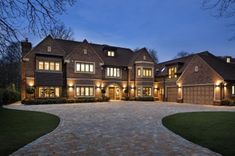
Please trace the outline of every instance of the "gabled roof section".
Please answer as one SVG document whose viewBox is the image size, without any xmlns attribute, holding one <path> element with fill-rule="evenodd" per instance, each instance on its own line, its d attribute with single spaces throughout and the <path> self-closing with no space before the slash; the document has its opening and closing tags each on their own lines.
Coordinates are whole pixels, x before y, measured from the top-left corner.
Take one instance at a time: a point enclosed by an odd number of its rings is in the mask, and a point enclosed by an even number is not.
<svg viewBox="0 0 235 156">
<path fill-rule="evenodd" d="M 220 58 L 216 56 L 215 56 L 209 52 L 207 50 L 206 52 L 198 53 L 197 55 L 199 56 L 214 70 L 226 81 L 235 81 L 235 64 L 227 63 L 223 60 Z"/>
<path fill-rule="evenodd" d="M 130 61 L 129 60 L 129 65 L 133 65 L 137 58 L 143 53 L 147 55 L 148 57 L 149 55 L 149 57 L 153 63 L 155 62 L 152 57 L 149 53 L 147 49 L 145 47 L 143 48 L 142 48 L 138 50 L 135 52 L 134 53 L 134 54 Z"/>
<path fill-rule="evenodd" d="M 165 69 L 169 66 L 178 65 L 177 73 L 179 74 L 183 72 L 186 67 L 193 57 L 195 55 L 194 54 L 184 57 L 178 58 L 168 61 L 157 64 L 156 63 L 155 69 L 156 67 L 156 71 L 155 75 L 159 77 L 163 76 L 167 76 L 168 75 L 168 71 Z"/>
</svg>

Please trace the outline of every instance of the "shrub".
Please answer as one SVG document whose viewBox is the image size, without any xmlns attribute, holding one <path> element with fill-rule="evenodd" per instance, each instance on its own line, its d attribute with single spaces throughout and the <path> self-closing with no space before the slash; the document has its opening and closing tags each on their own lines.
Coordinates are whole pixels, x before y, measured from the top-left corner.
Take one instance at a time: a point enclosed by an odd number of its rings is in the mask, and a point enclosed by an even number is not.
<svg viewBox="0 0 235 156">
<path fill-rule="evenodd" d="M 6 104 L 10 104 L 16 102 L 20 100 L 20 94 L 19 92 L 6 89 L 1 89 L 0 92 L 0 105 Z"/>
<path fill-rule="evenodd" d="M 30 87 L 26 88 L 26 93 L 31 94 L 33 94 L 35 92 L 35 88 L 33 87 Z"/>
<path fill-rule="evenodd" d="M 136 97 L 135 100 L 138 101 L 154 101 L 154 97 L 148 96 L 144 96 L 142 97 Z"/>
<path fill-rule="evenodd" d="M 226 100 L 222 100 L 221 103 L 222 106 L 235 106 L 235 101 L 233 101 L 228 99 Z"/>
</svg>

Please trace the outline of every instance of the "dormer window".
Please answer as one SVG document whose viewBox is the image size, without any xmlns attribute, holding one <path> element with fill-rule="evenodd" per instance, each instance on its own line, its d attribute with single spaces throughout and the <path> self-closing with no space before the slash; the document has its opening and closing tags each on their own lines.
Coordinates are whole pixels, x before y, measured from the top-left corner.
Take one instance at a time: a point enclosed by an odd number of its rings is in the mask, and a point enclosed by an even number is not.
<svg viewBox="0 0 235 156">
<path fill-rule="evenodd" d="M 48 46 L 47 49 L 48 52 L 51 52 L 51 46 Z"/>
<path fill-rule="evenodd" d="M 110 51 L 110 49 L 107 53 L 107 56 L 114 57 L 115 56 L 115 52 L 114 51 Z"/>
<path fill-rule="evenodd" d="M 231 58 L 229 57 L 227 57 L 226 60 L 227 63 L 231 63 Z"/>
<path fill-rule="evenodd" d="M 167 76 L 171 79 L 172 78 L 176 78 L 177 77 L 176 73 L 177 71 L 176 67 L 170 67 L 168 70 L 168 75 L 170 76 Z"/>
</svg>

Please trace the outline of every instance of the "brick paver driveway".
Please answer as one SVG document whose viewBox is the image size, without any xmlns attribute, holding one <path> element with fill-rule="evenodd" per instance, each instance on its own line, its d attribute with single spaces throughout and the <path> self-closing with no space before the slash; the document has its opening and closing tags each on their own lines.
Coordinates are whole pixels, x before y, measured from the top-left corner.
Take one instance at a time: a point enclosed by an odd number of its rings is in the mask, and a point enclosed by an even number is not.
<svg viewBox="0 0 235 156">
<path fill-rule="evenodd" d="M 176 135 L 164 127 L 161 122 L 161 119 L 165 116 L 179 112 L 200 111 L 216 111 L 235 110 L 234 108 L 192 105 L 168 103 L 146 102 L 110 102 L 106 103 L 76 104 L 27 106 L 21 105 L 12 105 L 7 107 L 12 108 L 48 112 L 59 116 L 61 120 L 60 125 L 52 132 L 38 139 L 24 147 L 14 153 L 14 155 L 93 155 L 97 156 L 102 155 L 142 155 L 183 155 L 188 156 L 192 155 L 196 156 L 203 155 L 217 155 L 217 154 L 207 149 L 194 144 Z"/>
</svg>

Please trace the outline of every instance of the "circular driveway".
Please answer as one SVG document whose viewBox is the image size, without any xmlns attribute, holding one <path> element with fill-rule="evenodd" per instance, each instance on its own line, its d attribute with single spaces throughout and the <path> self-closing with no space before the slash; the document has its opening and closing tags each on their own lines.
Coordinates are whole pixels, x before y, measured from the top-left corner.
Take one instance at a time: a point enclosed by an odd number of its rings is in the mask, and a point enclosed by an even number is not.
<svg viewBox="0 0 235 156">
<path fill-rule="evenodd" d="M 10 105 L 6 107 L 9 108 L 47 112 L 59 116 L 61 120 L 60 125 L 52 132 L 38 139 L 15 152 L 13 155 L 96 155 L 94 156 L 102 155 L 124 155 L 122 156 L 128 155 L 132 156 L 137 155 L 154 155 L 156 156 L 167 155 L 171 156 L 176 155 L 194 156 L 209 155 L 219 155 L 211 151 L 198 145 L 196 145 L 184 139 L 173 133 L 164 127 L 161 122 L 162 118 L 168 115 L 180 112 L 203 111 L 234 111 L 235 108 L 229 107 L 202 106 L 198 105 L 182 104 L 155 102 L 121 102 L 94 103 L 74 104 L 48 105 L 37 105 L 31 106 L 17 105 Z"/>
</svg>

